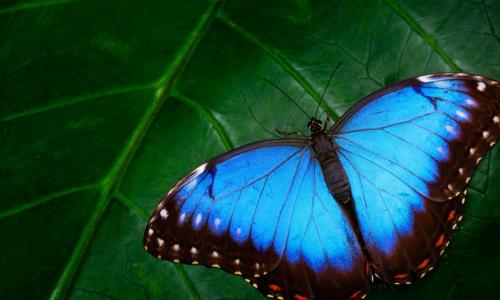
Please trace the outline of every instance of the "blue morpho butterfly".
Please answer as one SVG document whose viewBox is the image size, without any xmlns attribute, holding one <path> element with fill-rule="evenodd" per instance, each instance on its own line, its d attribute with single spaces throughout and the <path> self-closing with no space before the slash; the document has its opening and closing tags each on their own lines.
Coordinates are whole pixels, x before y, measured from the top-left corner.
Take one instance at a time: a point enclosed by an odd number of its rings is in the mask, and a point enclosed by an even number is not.
<svg viewBox="0 0 500 300">
<path fill-rule="evenodd" d="M 306 139 L 278 139 L 261 141 L 240 147 L 207 161 L 177 183 L 159 203 L 147 226 L 144 238 L 145 249 L 156 257 L 171 261 L 216 267 L 244 277 L 268 297 L 282 299 L 364 299 L 376 279 L 396 285 L 410 283 L 431 270 L 449 242 L 452 232 L 461 218 L 466 193 L 465 189 L 475 166 L 500 137 L 500 86 L 498 82 L 479 76 L 462 73 L 444 73 L 421 76 L 405 80 L 369 95 L 353 107 L 330 129 L 314 117 L 309 120 L 310 137 Z"/>
</svg>

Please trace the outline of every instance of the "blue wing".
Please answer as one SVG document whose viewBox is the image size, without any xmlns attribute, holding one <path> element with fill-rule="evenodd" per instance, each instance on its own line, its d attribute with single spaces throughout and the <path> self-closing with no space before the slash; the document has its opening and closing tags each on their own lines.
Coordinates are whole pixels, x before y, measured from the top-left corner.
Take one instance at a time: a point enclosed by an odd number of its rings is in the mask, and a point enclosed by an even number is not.
<svg viewBox="0 0 500 300">
<path fill-rule="evenodd" d="M 155 256 L 177 262 L 196 263 L 223 268 L 229 272 L 239 274 L 249 279 L 266 295 L 279 296 L 298 299 L 303 296 L 312 298 L 331 297 L 346 298 L 353 295 L 359 296 L 368 290 L 370 271 L 345 210 L 336 203 L 325 184 L 321 169 L 307 140 L 276 140 L 256 143 L 240 148 L 208 161 L 178 183 L 159 204 L 146 229 L 145 244 L 147 250 Z"/>
<path fill-rule="evenodd" d="M 462 194 L 475 166 L 487 151 L 499 139 L 500 106 L 500 90 L 497 82 L 477 76 L 462 74 L 437 74 L 413 78 L 382 90 L 364 99 L 344 116 L 332 130 L 334 142 L 339 146 L 337 153 L 348 175 L 361 234 L 377 275 L 387 281 L 397 283 L 408 283 L 431 268 L 447 244 L 451 230 L 459 219 L 465 198 Z"/>
</svg>

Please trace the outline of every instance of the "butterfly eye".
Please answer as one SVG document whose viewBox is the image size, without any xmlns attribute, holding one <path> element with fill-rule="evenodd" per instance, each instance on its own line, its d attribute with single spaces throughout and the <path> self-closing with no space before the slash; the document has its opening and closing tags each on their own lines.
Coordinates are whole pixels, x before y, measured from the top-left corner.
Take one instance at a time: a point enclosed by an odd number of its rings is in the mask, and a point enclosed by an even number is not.
<svg viewBox="0 0 500 300">
<path fill-rule="evenodd" d="M 312 117 L 308 123 L 308 126 L 311 131 L 314 132 L 318 131 L 322 129 L 322 122 L 320 120 L 313 118 Z"/>
</svg>

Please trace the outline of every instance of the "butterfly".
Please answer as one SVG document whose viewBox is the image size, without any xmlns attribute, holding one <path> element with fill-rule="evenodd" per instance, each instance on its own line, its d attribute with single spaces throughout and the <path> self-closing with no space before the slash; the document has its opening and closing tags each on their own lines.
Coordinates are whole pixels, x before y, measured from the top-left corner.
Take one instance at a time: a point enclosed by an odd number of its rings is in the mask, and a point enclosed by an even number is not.
<svg viewBox="0 0 500 300">
<path fill-rule="evenodd" d="M 410 78 L 380 90 L 364 98 L 349 110 L 331 127 L 312 116 L 309 121 L 310 136 L 306 138 L 265 140 L 242 146 L 205 162 L 177 183 L 161 200 L 148 223 L 144 237 L 145 249 L 154 256 L 168 261 L 216 267 L 243 277 L 269 298 L 304 300 L 309 299 L 363 299 L 377 281 L 397 285 L 410 283 L 431 271 L 449 243 L 453 231 L 461 219 L 466 195 L 465 188 L 475 167 L 500 136 L 500 86 L 498 82 L 481 76 L 463 73 L 441 73 Z"/>
</svg>

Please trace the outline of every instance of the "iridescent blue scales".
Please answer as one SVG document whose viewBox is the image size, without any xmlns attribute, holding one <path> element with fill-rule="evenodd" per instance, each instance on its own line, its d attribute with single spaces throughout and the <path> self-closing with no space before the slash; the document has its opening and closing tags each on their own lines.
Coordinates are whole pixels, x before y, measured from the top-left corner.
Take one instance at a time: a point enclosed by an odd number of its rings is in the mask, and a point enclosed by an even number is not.
<svg viewBox="0 0 500 300">
<path fill-rule="evenodd" d="M 266 296 L 281 299 L 363 299 L 377 280 L 398 285 L 410 283 L 432 269 L 448 244 L 453 230 L 461 219 L 467 184 L 475 167 L 500 136 L 500 85 L 494 80 L 463 73 L 446 73 L 422 76 L 406 80 L 381 90 L 363 99 L 351 109 L 330 129 L 312 127 L 310 139 L 281 139 L 258 142 L 238 148 L 206 162 L 181 180 L 161 201 L 149 221 L 144 238 L 145 247 L 154 256 L 169 261 L 218 267 L 243 277 Z M 331 190 L 332 180 L 348 187 L 349 198 L 341 199 Z"/>
</svg>

